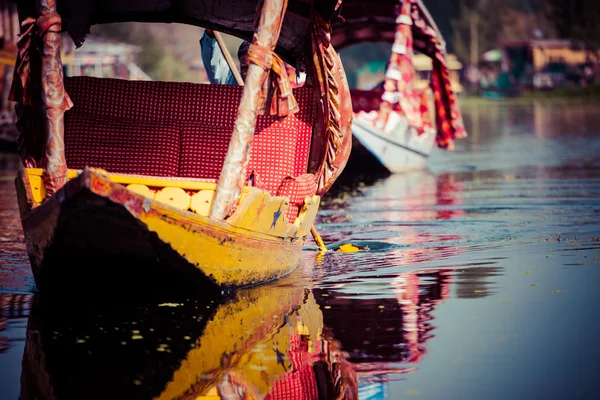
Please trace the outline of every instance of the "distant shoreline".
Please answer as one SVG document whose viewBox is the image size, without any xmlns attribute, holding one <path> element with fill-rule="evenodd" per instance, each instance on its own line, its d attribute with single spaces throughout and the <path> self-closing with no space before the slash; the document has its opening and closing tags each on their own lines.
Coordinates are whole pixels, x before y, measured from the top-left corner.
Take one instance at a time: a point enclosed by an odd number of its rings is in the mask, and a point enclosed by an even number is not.
<svg viewBox="0 0 600 400">
<path fill-rule="evenodd" d="M 490 99 L 482 96 L 468 95 L 458 95 L 459 104 L 467 106 L 472 105 L 497 104 L 525 105 L 530 104 L 559 104 L 600 103 L 600 86 L 589 86 L 587 87 L 561 88 L 535 91 L 527 91 L 518 96 L 514 97 L 499 99 Z"/>
</svg>

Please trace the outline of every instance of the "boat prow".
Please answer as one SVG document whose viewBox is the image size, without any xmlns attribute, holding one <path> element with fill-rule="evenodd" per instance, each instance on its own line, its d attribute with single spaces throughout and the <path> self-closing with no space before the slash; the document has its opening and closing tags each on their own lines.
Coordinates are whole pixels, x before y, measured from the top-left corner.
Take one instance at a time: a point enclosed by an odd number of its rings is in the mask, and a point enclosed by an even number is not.
<svg viewBox="0 0 600 400">
<path fill-rule="evenodd" d="M 415 132 L 414 128 L 410 127 L 407 120 L 403 118 L 399 118 L 394 128 L 390 133 L 384 132 L 378 129 L 370 123 L 359 118 L 354 118 L 352 129 L 354 135 L 364 147 L 368 150 L 392 173 L 399 173 L 415 169 L 421 169 L 426 167 L 429 156 L 434 146 L 436 133 L 434 129 L 427 129 L 423 134 L 419 135 Z"/>
<path fill-rule="evenodd" d="M 77 286 L 98 284 L 108 278 L 112 286 L 121 282 L 141 282 L 152 279 L 159 281 L 175 276 L 191 283 L 199 281 L 213 287 L 247 286 L 271 280 L 287 274 L 298 265 L 302 246 L 312 226 L 319 204 L 319 196 L 307 197 L 303 208 L 293 224 L 284 217 L 290 201 L 285 197 L 272 197 L 265 191 L 246 186 L 238 207 L 232 216 L 225 221 L 220 221 L 166 204 L 155 199 L 136 193 L 124 185 L 135 185 L 141 179 L 151 187 L 167 184 L 190 190 L 194 187 L 210 192 L 215 183 L 149 178 L 104 173 L 85 168 L 82 172 L 69 171 L 70 181 L 53 196 L 42 202 L 35 201 L 44 199 L 41 170 L 23 169 L 16 181 L 24 232 L 33 271 L 38 287 L 72 283 Z"/>
</svg>

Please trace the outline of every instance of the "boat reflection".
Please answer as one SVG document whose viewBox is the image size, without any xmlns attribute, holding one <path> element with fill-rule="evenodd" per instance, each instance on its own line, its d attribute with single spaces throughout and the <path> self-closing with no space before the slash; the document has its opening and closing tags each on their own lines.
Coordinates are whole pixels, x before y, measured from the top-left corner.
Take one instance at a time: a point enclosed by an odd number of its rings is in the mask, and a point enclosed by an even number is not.
<svg viewBox="0 0 600 400">
<path fill-rule="evenodd" d="M 113 300 L 110 304 L 80 305 L 77 301 L 61 302 L 36 297 L 32 306 L 23 361 L 21 399 L 121 398 L 186 399 L 359 399 L 376 399 L 377 388 L 389 375 L 410 372 L 426 353 L 426 342 L 433 337 L 432 312 L 450 294 L 451 272 L 439 270 L 401 273 L 390 281 L 393 295 L 386 298 L 375 298 L 336 289 L 306 289 L 297 285 L 298 278 L 293 276 L 269 285 L 239 291 L 231 298 L 196 299 L 183 296 L 122 302 Z"/>
<path fill-rule="evenodd" d="M 13 340 L 15 340 L 14 336 L 10 335 L 11 327 L 11 322 L 13 322 L 26 319 L 28 316 L 32 298 L 33 296 L 29 294 L 24 294 L 0 292 L 0 353 L 4 352 L 10 349 Z"/>
<path fill-rule="evenodd" d="M 21 399 L 117 398 L 196 399 L 224 398 L 231 399 L 281 399 L 352 398 L 351 391 L 356 392 L 356 374 L 341 355 L 338 343 L 323 332 L 322 314 L 311 292 L 301 287 L 266 286 L 239 291 L 231 298 L 196 299 L 184 296 L 170 296 L 159 300 L 151 299 L 80 306 L 77 301 L 52 300 L 36 297 L 31 311 L 23 360 Z"/>
</svg>

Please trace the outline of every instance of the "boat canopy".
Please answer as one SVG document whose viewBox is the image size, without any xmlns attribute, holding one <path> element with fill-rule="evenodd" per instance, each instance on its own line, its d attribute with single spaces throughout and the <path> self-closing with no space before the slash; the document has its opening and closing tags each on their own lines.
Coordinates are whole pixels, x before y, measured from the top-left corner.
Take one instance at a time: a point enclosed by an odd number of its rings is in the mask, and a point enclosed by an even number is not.
<svg viewBox="0 0 600 400">
<path fill-rule="evenodd" d="M 70 36 L 77 47 L 82 45 L 92 25 L 105 23 L 128 22 L 148 22 L 181 23 L 208 28 L 232 35 L 250 41 L 255 31 L 255 25 L 262 0 L 129 0 L 125 1 L 115 0 L 56 0 L 57 8 L 62 20 L 62 27 Z M 312 6 L 328 22 L 333 15 L 338 0 L 289 0 L 285 17 L 277 44 L 276 52 L 284 59 L 293 64 L 306 50 L 306 40 L 310 34 L 309 21 Z M 21 20 L 38 14 L 37 0 L 12 0 L 17 4 Z"/>
<path fill-rule="evenodd" d="M 378 41 L 389 41 L 393 43 L 378 114 L 375 125 L 385 126 L 392 111 L 402 113 L 408 120 L 410 125 L 421 135 L 431 124 L 426 117 L 423 94 L 414 88 L 415 75 L 414 56 L 415 50 L 431 58 L 432 65 L 430 79 L 430 85 L 433 95 L 436 112 L 437 142 L 438 147 L 452 150 L 455 139 L 466 136 L 461 116 L 451 84 L 445 45 L 442 35 L 421 0 L 379 0 L 370 2 L 368 6 L 357 0 L 346 0 L 341 11 L 341 16 L 345 23 L 333 21 L 332 44 L 338 48 L 361 42 Z"/>
<path fill-rule="evenodd" d="M 395 38 L 399 8 L 403 2 L 402 0 L 372 0 L 367 2 L 360 0 L 344 0 L 340 14 L 342 18 L 332 20 L 332 44 L 338 50 L 358 43 L 371 42 L 384 42 L 393 43 Z M 431 57 L 434 55 L 431 45 L 431 34 L 426 30 L 434 30 L 441 46 L 445 51 L 445 42 L 435 22 L 422 2 L 419 0 L 414 2 L 414 10 L 419 15 L 419 19 L 424 22 L 425 27 L 413 25 L 413 31 L 414 49 Z"/>
</svg>

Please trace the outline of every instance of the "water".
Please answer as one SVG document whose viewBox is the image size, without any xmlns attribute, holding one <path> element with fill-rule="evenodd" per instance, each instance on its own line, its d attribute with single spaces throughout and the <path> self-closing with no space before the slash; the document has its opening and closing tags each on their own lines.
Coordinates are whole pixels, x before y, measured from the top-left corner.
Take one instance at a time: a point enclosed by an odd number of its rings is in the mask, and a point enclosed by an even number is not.
<svg viewBox="0 0 600 400">
<path fill-rule="evenodd" d="M 330 252 L 319 257 L 309 243 L 300 269 L 284 279 L 225 298 L 202 299 L 182 294 L 166 294 L 164 299 L 142 299 L 116 305 L 110 290 L 94 304 L 82 304 L 75 299 L 64 304 L 47 304 L 31 296 L 34 287 L 25 252 L 12 181 L 17 162 L 13 156 L 0 156 L 0 345 L 0 398 L 215 398 L 219 391 L 237 399 L 245 395 L 271 399 L 336 398 L 358 393 L 360 399 L 438 398 L 453 399 L 600 399 L 600 172 L 600 109 L 596 106 L 498 106 L 472 106 L 463 110 L 470 135 L 453 153 L 435 152 L 430 171 L 393 176 L 324 201 L 317 225 L 327 243 L 338 245 L 349 242 L 366 251 L 355 253 Z"/>
</svg>

